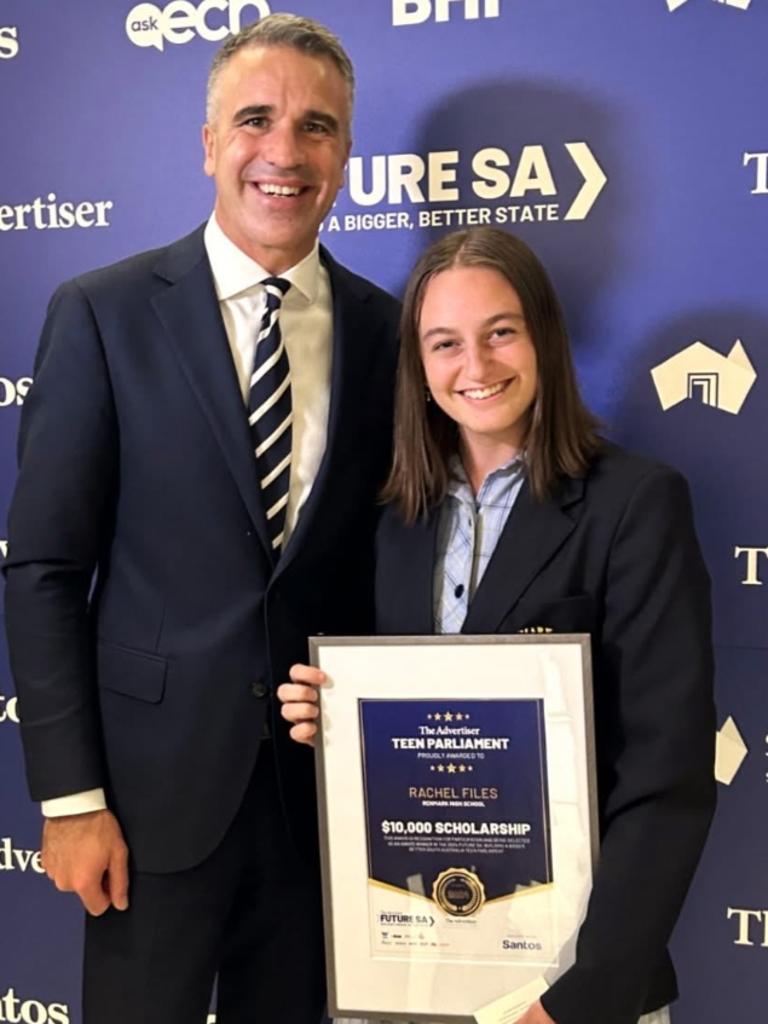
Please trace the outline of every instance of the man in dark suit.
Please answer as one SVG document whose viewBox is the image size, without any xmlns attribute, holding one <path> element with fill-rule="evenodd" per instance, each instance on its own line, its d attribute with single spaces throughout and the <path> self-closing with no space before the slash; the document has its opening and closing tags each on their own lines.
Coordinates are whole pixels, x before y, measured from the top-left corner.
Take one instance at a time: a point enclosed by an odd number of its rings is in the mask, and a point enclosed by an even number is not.
<svg viewBox="0 0 768 1024">
<path fill-rule="evenodd" d="M 23 711 L 22 731 L 31 792 L 46 813 L 42 861 L 58 888 L 76 892 L 87 909 L 84 1003 L 85 1022 L 202 1022 L 217 971 L 219 1024 L 252 1020 L 315 1024 L 323 1012 L 322 937 L 314 856 L 314 797 L 309 763 L 274 714 L 273 687 L 305 653 L 307 634 L 371 630 L 372 541 L 376 495 L 388 465 L 396 302 L 334 262 L 317 243 L 318 228 L 336 196 L 349 152 L 353 70 L 339 42 L 317 22 L 276 14 L 228 39 L 213 61 L 204 131 L 205 170 L 216 181 L 216 208 L 207 225 L 174 244 L 81 277 L 60 287 L 50 305 L 21 429 L 19 479 L 10 514 L 6 610 L 12 665 Z M 291 985 L 283 987 L 278 965 L 291 962 Z"/>
</svg>

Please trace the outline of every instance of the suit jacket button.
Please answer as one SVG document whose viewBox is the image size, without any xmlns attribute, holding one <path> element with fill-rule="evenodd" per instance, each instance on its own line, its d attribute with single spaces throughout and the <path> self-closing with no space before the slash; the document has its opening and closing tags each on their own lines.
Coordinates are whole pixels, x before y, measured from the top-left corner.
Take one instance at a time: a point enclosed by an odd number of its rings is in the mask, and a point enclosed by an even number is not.
<svg viewBox="0 0 768 1024">
<path fill-rule="evenodd" d="M 262 698 L 268 695 L 269 689 L 267 685 L 260 681 L 252 683 L 251 690 L 252 695 L 257 698 Z"/>
</svg>

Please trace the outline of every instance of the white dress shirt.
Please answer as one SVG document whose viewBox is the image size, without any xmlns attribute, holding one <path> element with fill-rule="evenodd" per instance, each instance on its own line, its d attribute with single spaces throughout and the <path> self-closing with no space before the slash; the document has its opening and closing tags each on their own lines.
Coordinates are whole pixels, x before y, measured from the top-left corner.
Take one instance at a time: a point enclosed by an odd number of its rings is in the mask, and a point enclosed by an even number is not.
<svg viewBox="0 0 768 1024">
<path fill-rule="evenodd" d="M 330 401 L 333 323 L 332 295 L 329 276 L 319 257 L 319 247 L 318 243 L 305 258 L 279 276 L 292 284 L 281 304 L 279 320 L 290 368 L 293 418 L 289 493 L 283 543 L 285 548 L 311 490 L 325 450 Z M 243 399 L 243 417 L 247 418 L 248 387 L 254 363 L 256 340 L 266 300 L 265 290 L 259 282 L 272 275 L 238 248 L 224 233 L 212 213 L 205 228 L 204 242 L 211 268 L 216 292 Z M 41 802 L 45 817 L 56 817 L 100 810 L 106 807 L 105 793 L 101 788 Z"/>
<path fill-rule="evenodd" d="M 309 494 L 325 451 L 330 400 L 333 319 L 330 279 L 319 258 L 319 248 L 319 244 L 300 262 L 279 276 L 292 284 L 281 304 L 279 323 L 290 366 L 293 419 L 289 497 L 286 514 L 284 547 L 296 525 L 299 513 Z M 205 229 L 205 242 L 226 331 L 241 388 L 245 408 L 254 361 L 256 339 L 266 301 L 265 289 L 258 283 L 271 275 L 230 241 L 212 215 Z"/>
</svg>

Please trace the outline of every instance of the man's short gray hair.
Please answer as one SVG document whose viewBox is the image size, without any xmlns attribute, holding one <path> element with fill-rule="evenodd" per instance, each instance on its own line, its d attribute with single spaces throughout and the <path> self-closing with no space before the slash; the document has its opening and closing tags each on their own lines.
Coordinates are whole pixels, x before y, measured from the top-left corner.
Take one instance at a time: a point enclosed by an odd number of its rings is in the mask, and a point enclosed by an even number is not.
<svg viewBox="0 0 768 1024">
<path fill-rule="evenodd" d="M 351 108 L 355 85 L 354 70 L 350 59 L 338 38 L 326 27 L 313 19 L 287 13 L 278 13 L 269 15 L 246 27 L 226 40 L 215 54 L 208 77 L 206 108 L 206 119 L 211 124 L 216 115 L 216 86 L 221 71 L 237 52 L 243 49 L 253 47 L 289 47 L 307 55 L 326 58 L 331 61 L 340 73 L 348 88 Z"/>
</svg>

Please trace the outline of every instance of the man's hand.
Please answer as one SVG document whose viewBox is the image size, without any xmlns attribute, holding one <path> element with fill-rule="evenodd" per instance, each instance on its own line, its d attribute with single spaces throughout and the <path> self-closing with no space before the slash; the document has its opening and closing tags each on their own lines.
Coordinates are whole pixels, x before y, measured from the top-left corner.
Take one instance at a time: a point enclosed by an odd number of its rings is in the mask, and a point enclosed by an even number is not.
<svg viewBox="0 0 768 1024">
<path fill-rule="evenodd" d="M 119 825 L 113 814 L 106 809 L 93 812 L 46 819 L 43 830 L 42 849 L 42 863 L 47 874 L 59 890 L 76 893 L 89 913 L 95 916 L 102 915 L 111 905 L 120 911 L 128 908 L 128 851 Z"/>
<path fill-rule="evenodd" d="M 536 1001 L 517 1021 L 516 1024 L 557 1024 L 546 1011 L 543 1007 L 540 1001 Z"/>
<path fill-rule="evenodd" d="M 292 723 L 290 734 L 291 738 L 298 742 L 314 746 L 317 729 L 316 720 L 319 714 L 317 688 L 328 680 L 322 670 L 301 664 L 296 664 L 289 671 L 291 682 L 282 684 L 277 688 L 277 697 L 282 702 L 281 713 L 283 718 Z"/>
</svg>

